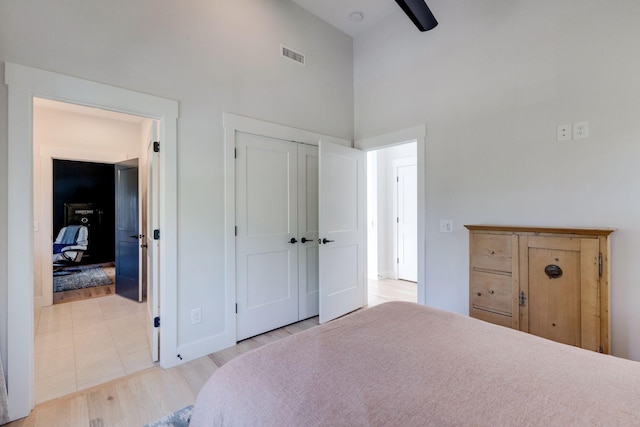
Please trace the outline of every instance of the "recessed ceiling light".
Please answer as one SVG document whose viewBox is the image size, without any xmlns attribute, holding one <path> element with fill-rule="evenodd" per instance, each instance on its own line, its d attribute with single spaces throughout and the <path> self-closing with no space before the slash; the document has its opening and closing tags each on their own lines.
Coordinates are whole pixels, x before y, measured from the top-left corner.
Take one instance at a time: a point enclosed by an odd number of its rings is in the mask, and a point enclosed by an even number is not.
<svg viewBox="0 0 640 427">
<path fill-rule="evenodd" d="M 364 20 L 364 15 L 362 12 L 356 11 L 349 15 L 349 20 L 353 22 L 360 22 Z"/>
</svg>

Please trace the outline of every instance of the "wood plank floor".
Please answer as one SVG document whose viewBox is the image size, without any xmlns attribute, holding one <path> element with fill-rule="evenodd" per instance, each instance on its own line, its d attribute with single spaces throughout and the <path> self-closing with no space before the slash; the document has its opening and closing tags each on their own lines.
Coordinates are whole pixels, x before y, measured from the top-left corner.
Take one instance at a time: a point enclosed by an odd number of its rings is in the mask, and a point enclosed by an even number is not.
<svg viewBox="0 0 640 427">
<path fill-rule="evenodd" d="M 305 330 L 318 324 L 318 318 L 314 317 L 240 342 L 235 346 L 170 369 L 165 370 L 157 366 L 122 378 L 37 405 L 28 417 L 6 424 L 11 427 L 72 427 L 77 426 L 104 427 L 108 426 L 139 427 L 156 420 L 195 402 L 196 396 L 206 381 L 216 369 L 241 354 L 269 343 Z M 369 284 L 369 307 L 395 298 L 404 300 L 416 301 L 415 284 L 411 282 L 380 280 Z"/>
<path fill-rule="evenodd" d="M 60 292 L 54 292 L 53 297 L 53 304 L 63 303 L 111 295 L 115 295 L 115 267 L 111 264 L 107 265 L 101 267 L 113 284 L 80 289 L 78 289 Z"/>
</svg>

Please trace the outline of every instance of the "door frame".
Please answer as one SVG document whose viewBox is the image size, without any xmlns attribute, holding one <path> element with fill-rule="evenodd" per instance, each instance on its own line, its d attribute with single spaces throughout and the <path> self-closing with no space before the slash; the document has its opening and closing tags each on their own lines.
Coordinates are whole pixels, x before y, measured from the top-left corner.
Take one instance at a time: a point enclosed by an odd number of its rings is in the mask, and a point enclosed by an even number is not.
<svg viewBox="0 0 640 427">
<path fill-rule="evenodd" d="M 214 348 L 218 350 L 232 346 L 236 344 L 236 314 L 235 310 L 236 298 L 236 256 L 235 233 L 236 203 L 235 196 L 236 192 L 235 173 L 235 147 L 236 133 L 239 132 L 308 144 L 317 146 L 320 140 L 351 147 L 351 141 L 310 131 L 293 128 L 285 125 L 276 124 L 231 113 L 225 112 L 223 116 L 223 124 L 225 131 L 225 149 L 224 153 L 225 175 L 225 223 L 224 227 L 225 239 L 225 298 L 220 310 L 224 312 L 225 325 L 214 338 Z"/>
<path fill-rule="evenodd" d="M 399 145 L 414 141 L 417 141 L 418 209 L 418 222 L 417 227 L 418 249 L 418 265 L 417 302 L 426 306 L 426 241 L 427 237 L 426 226 L 427 221 L 426 212 L 426 125 L 416 126 L 372 137 L 357 139 L 354 143 L 354 147 L 365 151 L 369 151 L 396 145 Z"/>
<path fill-rule="evenodd" d="M 7 333 L 8 361 L 7 384 L 9 392 L 9 415 L 11 420 L 27 416 L 34 406 L 34 305 L 33 193 L 33 98 L 38 97 L 103 109 L 155 119 L 160 122 L 160 137 L 163 153 L 161 157 L 161 223 L 163 249 L 160 258 L 160 271 L 163 326 L 160 352 L 162 368 L 167 368 L 179 364 L 176 358 L 177 340 L 177 132 L 178 102 L 117 87 L 12 63 L 5 62 L 5 83 L 8 87 L 8 189 L 7 238 L 7 276 L 8 329 Z"/>
</svg>

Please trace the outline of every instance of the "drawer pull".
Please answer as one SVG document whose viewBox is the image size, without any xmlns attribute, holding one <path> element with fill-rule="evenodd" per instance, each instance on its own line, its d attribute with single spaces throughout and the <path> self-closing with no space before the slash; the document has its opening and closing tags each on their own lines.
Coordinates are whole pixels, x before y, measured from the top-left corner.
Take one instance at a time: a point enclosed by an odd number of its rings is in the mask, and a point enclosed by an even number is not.
<svg viewBox="0 0 640 427">
<path fill-rule="evenodd" d="M 544 270 L 546 275 L 551 279 L 555 279 L 560 277 L 564 274 L 563 273 L 562 269 L 557 265 L 551 264 L 552 265 L 547 265 Z"/>
<path fill-rule="evenodd" d="M 491 294 L 494 294 L 494 291 L 493 290 L 489 290 L 490 295 Z"/>
<path fill-rule="evenodd" d="M 477 294 L 477 296 L 481 297 L 479 296 L 483 295 L 479 292 Z"/>
</svg>

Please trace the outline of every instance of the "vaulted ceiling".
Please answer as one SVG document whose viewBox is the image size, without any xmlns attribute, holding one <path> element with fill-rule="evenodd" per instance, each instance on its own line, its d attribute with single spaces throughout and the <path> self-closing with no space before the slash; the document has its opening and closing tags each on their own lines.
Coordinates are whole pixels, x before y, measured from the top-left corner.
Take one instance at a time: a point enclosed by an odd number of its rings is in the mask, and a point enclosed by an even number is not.
<svg viewBox="0 0 640 427">
<path fill-rule="evenodd" d="M 403 13 L 394 0 L 291 0 L 320 18 L 353 37 L 370 27 L 378 23 L 394 13 Z M 362 15 L 362 20 L 358 21 L 358 12 Z"/>
</svg>

